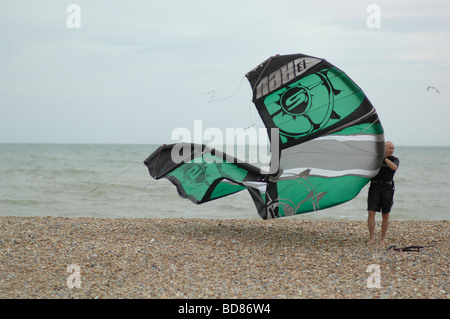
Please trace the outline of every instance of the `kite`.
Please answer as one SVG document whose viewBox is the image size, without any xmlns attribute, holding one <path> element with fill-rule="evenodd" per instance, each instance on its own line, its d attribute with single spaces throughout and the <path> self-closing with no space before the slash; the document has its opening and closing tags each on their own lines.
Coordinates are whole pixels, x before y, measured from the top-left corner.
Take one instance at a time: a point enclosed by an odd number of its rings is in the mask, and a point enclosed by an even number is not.
<svg viewBox="0 0 450 319">
<path fill-rule="evenodd" d="M 341 204 L 355 198 L 361 190 L 378 172 L 384 156 L 384 131 L 375 109 L 362 90 L 342 71 L 324 59 L 301 54 L 274 55 L 246 74 L 253 93 L 253 102 L 267 130 L 271 149 L 270 171 L 264 171 L 216 149 L 202 144 L 186 143 L 164 144 L 154 151 L 144 162 L 153 178 L 158 179 L 165 178 L 175 185 L 179 195 L 197 204 L 208 202 L 245 190 L 249 192 L 260 218 L 266 219 L 282 217 L 317 211 Z"/>
</svg>

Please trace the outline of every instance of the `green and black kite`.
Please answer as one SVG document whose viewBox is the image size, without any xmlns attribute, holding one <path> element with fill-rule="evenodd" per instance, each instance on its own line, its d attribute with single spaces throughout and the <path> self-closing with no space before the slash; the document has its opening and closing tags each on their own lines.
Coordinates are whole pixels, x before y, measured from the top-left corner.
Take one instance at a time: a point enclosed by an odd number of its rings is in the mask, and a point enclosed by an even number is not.
<svg viewBox="0 0 450 319">
<path fill-rule="evenodd" d="M 384 131 L 374 108 L 362 90 L 342 71 L 326 60 L 302 54 L 272 56 L 247 74 L 253 93 L 253 101 L 270 137 L 272 156 L 270 171 L 265 173 L 258 168 L 205 145 L 180 143 L 160 146 L 144 162 L 154 179 L 166 178 L 176 186 L 180 196 L 199 204 L 223 197 L 247 189 L 252 197 L 259 215 L 264 219 L 295 215 L 323 209 L 344 203 L 356 197 L 363 187 L 378 173 L 384 154 Z"/>
</svg>

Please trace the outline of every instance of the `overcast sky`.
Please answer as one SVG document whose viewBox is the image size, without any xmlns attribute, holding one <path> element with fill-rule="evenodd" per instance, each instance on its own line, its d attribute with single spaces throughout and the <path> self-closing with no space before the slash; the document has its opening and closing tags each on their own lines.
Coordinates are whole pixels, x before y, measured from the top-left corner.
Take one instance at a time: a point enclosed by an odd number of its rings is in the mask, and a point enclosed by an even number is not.
<svg viewBox="0 0 450 319">
<path fill-rule="evenodd" d="M 172 1 L 52 0 L 0 0 L 0 143 L 169 143 L 173 129 L 184 127 L 193 131 L 194 120 L 202 120 L 203 128 L 246 128 L 259 118 L 251 101 L 251 89 L 246 79 L 242 80 L 247 72 L 272 55 L 302 53 L 326 59 L 344 71 L 361 87 L 377 110 L 385 130 L 386 139 L 392 140 L 398 145 L 450 145 L 450 18 L 450 2 L 446 0 L 375 1 L 345 0 L 209 1 Z M 75 11 L 66 12 L 72 2 L 80 8 L 80 28 L 69 28 L 67 21 L 74 23 Z M 376 4 L 380 10 L 380 19 L 376 20 L 375 11 L 367 10 L 370 4 Z M 434 85 L 440 92 L 426 89 Z M 260 120 L 254 127 L 263 127 Z"/>
</svg>

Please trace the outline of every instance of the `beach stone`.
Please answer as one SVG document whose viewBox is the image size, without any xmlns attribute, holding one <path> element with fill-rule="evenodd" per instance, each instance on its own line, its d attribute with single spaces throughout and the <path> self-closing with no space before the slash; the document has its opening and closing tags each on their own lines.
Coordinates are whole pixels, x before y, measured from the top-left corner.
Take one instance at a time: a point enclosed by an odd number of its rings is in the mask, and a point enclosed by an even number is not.
<svg viewBox="0 0 450 319">
<path fill-rule="evenodd" d="M 399 246 L 426 245 L 435 240 L 436 246 L 423 248 L 418 252 L 395 251 L 379 245 L 367 246 L 367 223 L 360 221 L 314 221 L 292 218 L 274 220 L 186 219 L 24 217 L 0 217 L 0 298 L 63 298 L 87 298 L 91 299 L 120 298 L 272 298 L 280 299 L 305 298 L 449 298 L 449 221 L 392 221 L 387 245 Z M 369 284 L 379 275 L 379 286 L 375 288 Z"/>
</svg>

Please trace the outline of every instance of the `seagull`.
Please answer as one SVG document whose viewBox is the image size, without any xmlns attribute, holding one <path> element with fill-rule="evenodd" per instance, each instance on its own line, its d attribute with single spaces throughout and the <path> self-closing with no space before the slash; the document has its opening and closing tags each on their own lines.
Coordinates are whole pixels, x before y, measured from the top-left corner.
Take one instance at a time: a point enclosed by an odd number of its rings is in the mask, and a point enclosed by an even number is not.
<svg viewBox="0 0 450 319">
<path fill-rule="evenodd" d="M 433 89 L 436 90 L 437 93 L 440 93 L 438 89 L 436 87 L 432 86 L 428 86 L 427 88 L 427 92 L 429 89 Z"/>
</svg>

